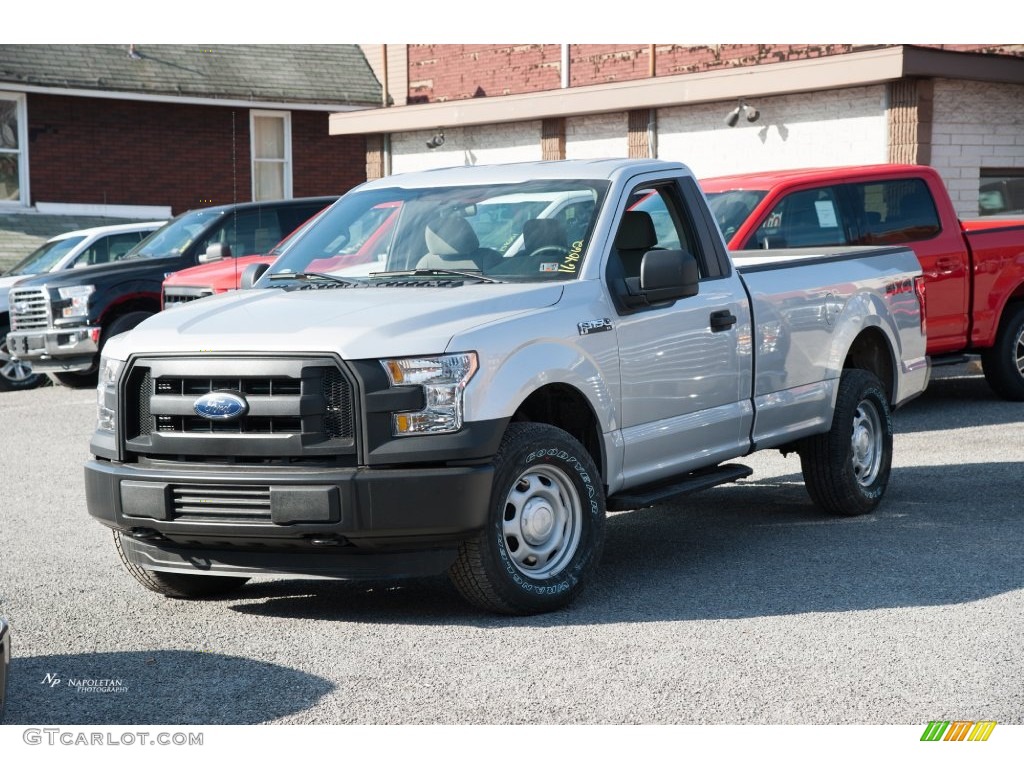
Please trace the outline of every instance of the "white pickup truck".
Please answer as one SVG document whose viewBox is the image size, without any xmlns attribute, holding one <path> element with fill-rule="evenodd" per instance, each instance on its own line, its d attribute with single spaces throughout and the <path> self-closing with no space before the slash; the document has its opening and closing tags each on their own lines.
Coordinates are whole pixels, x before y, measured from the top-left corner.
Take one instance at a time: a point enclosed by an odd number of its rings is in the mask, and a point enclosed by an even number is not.
<svg viewBox="0 0 1024 768">
<path fill-rule="evenodd" d="M 148 588 L 171 597 L 198 598 L 235 590 L 253 575 L 274 573 L 351 578 L 449 574 L 462 595 L 481 608 L 515 615 L 565 607 L 592 577 L 604 545 L 606 511 L 638 508 L 750 475 L 749 467 L 725 462 L 767 448 L 798 452 L 810 497 L 828 514 L 859 515 L 876 508 L 889 482 L 892 453 L 891 410 L 923 392 L 928 379 L 920 268 L 912 250 L 896 247 L 729 255 L 692 173 L 682 164 L 651 160 L 600 160 L 469 167 L 393 176 L 365 184 L 342 197 L 247 290 L 198 300 L 156 315 L 105 345 L 98 388 L 99 416 L 85 473 L 89 513 L 113 530 L 117 549 L 129 572 Z M 363 237 L 397 207 L 375 262 L 339 267 L 346 242 Z"/>
</svg>

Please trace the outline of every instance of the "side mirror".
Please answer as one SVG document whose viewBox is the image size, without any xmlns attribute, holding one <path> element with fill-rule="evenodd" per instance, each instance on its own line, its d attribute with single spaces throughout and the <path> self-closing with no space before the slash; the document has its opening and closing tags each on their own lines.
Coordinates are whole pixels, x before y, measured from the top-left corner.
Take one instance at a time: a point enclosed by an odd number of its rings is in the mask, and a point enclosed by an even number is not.
<svg viewBox="0 0 1024 768">
<path fill-rule="evenodd" d="M 225 243 L 211 243 L 208 247 L 205 253 L 201 254 L 198 258 L 198 263 L 207 263 L 225 258 L 231 257 L 232 253 L 229 245 Z"/>
<path fill-rule="evenodd" d="M 242 271 L 239 281 L 239 289 L 250 289 L 270 267 L 267 263 L 256 263 L 250 264 Z"/>
<path fill-rule="evenodd" d="M 622 297 L 624 303 L 631 308 L 637 308 L 698 295 L 699 289 L 699 270 L 696 259 L 692 254 L 681 250 L 653 250 L 644 254 L 641 262 L 640 277 L 626 279 L 627 294 Z"/>
</svg>

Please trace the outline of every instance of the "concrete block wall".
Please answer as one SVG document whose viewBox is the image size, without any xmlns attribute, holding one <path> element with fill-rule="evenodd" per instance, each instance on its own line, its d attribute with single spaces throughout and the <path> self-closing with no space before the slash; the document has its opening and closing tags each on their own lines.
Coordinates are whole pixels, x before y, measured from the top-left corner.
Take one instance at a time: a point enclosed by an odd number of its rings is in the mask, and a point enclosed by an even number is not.
<svg viewBox="0 0 1024 768">
<path fill-rule="evenodd" d="M 628 112 L 617 112 L 604 114 L 566 118 L 566 159 L 589 159 L 611 157 L 628 157 Z"/>
<path fill-rule="evenodd" d="M 934 90 L 934 113 L 932 129 L 932 166 L 937 169 L 945 182 L 958 215 L 965 218 L 977 217 L 981 169 L 1019 169 L 1024 175 L 1024 86 L 953 80 L 936 80 Z"/>
<path fill-rule="evenodd" d="M 427 149 L 426 144 L 434 135 L 436 131 L 415 131 L 392 135 L 392 173 L 400 173 L 445 167 L 464 166 L 541 160 L 541 121 L 528 121 L 527 122 L 453 128 L 445 128 L 445 143 L 435 149 Z"/>
<path fill-rule="evenodd" d="M 852 164 L 885 163 L 887 155 L 887 129 L 884 86 L 872 86 L 749 100 L 760 112 L 759 120 L 749 124 L 742 115 L 736 127 L 728 127 L 724 121 L 735 102 L 724 102 L 662 109 L 658 111 L 658 154 L 660 158 L 685 162 L 699 178 L 760 170 Z"/>
</svg>

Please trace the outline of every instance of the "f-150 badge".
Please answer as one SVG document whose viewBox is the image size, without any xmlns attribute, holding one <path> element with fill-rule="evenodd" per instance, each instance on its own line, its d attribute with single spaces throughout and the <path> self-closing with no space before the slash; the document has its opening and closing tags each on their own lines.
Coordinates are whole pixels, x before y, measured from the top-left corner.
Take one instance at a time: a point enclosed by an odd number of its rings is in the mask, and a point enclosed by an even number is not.
<svg viewBox="0 0 1024 768">
<path fill-rule="evenodd" d="M 612 321 L 608 318 L 595 320 L 578 322 L 578 327 L 579 335 L 586 335 L 594 333 L 609 331 L 613 330 Z"/>
</svg>

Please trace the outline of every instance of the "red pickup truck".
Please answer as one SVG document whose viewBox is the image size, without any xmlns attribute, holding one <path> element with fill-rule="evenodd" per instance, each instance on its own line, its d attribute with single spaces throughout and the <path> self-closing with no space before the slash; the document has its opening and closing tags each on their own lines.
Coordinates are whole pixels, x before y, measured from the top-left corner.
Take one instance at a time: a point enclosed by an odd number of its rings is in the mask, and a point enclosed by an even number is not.
<svg viewBox="0 0 1024 768">
<path fill-rule="evenodd" d="M 240 288 L 242 277 L 247 267 L 252 264 L 269 265 L 288 248 L 293 240 L 310 227 L 318 216 L 314 216 L 283 239 L 266 254 L 223 259 L 203 264 L 170 274 L 162 283 L 162 309 L 207 296 L 222 293 Z M 314 270 L 336 269 L 374 261 L 387 247 L 387 242 L 398 216 L 399 208 L 391 202 L 378 205 L 366 218 L 365 228 L 359 232 L 349 232 L 339 237 L 333 249 L 336 253 L 330 258 L 311 265 Z"/>
<path fill-rule="evenodd" d="M 895 164 L 773 171 L 702 179 L 701 184 L 730 250 L 861 245 L 903 245 L 914 249 L 925 275 L 927 350 L 935 365 L 962 361 L 965 354 L 980 354 L 987 382 L 1003 398 L 1024 401 L 1024 219 L 989 218 L 967 221 L 959 220 L 941 177 L 929 166 Z"/>
</svg>

